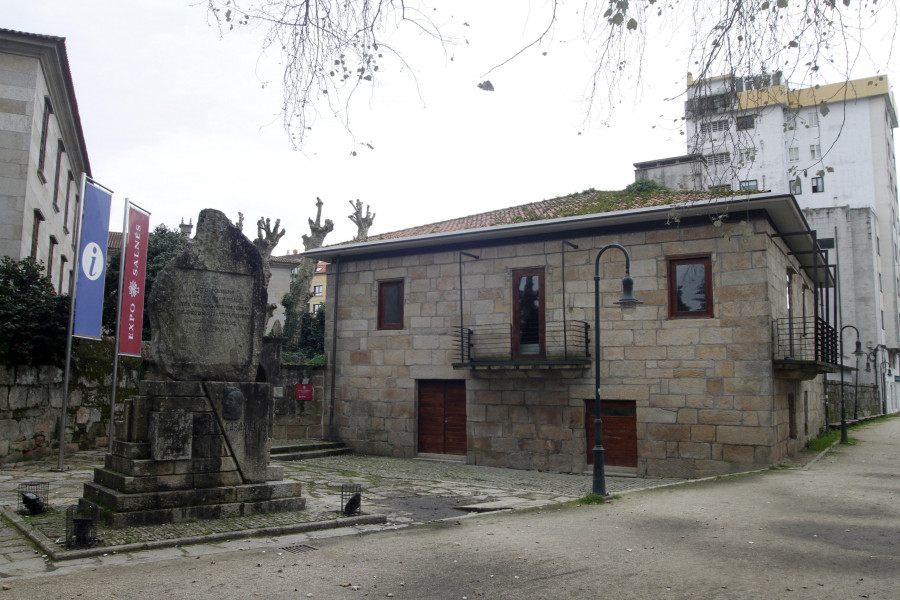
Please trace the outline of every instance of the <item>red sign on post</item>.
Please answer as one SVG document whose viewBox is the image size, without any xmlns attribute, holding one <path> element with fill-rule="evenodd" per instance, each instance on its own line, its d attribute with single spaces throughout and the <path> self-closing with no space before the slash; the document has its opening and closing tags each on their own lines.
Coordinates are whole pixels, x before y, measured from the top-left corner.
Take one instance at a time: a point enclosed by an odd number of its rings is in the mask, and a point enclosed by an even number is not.
<svg viewBox="0 0 900 600">
<path fill-rule="evenodd" d="M 313 400 L 313 385 L 308 383 L 297 383 L 296 386 L 296 401 L 309 401 Z"/>
<path fill-rule="evenodd" d="M 141 345 L 144 299 L 144 290 L 147 256 L 147 244 L 149 233 L 149 213 L 128 202 L 126 207 L 127 223 L 122 249 L 122 287 L 120 291 L 119 354 L 129 356 L 141 357 Z"/>
</svg>

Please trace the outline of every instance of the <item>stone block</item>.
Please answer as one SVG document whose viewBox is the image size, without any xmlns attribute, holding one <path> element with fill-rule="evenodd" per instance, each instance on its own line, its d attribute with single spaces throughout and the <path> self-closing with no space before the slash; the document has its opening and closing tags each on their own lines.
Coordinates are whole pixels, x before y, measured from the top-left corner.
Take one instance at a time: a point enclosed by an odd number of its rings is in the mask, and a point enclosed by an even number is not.
<svg viewBox="0 0 900 600">
<path fill-rule="evenodd" d="M 723 445 L 722 450 L 722 459 L 728 462 L 747 464 L 752 464 L 754 461 L 754 446 L 749 446 Z"/>
<path fill-rule="evenodd" d="M 199 413 L 211 411 L 211 407 L 205 397 L 154 397 L 152 410 L 159 412 L 199 412 Z"/>
<path fill-rule="evenodd" d="M 268 461 L 269 427 L 273 420 L 274 408 L 269 392 L 269 384 L 242 383 L 206 382 L 205 386 L 219 423 L 223 430 L 233 457 L 242 477 L 246 483 L 265 482 Z"/>
<path fill-rule="evenodd" d="M 207 458 L 228 456 L 229 452 L 223 435 L 194 435 L 192 443 L 192 458 Z"/>
<path fill-rule="evenodd" d="M 151 457 L 157 461 L 172 461 L 191 459 L 193 433 L 193 417 L 192 413 L 176 412 L 151 412 L 149 422 L 149 434 L 151 449 Z"/>
<path fill-rule="evenodd" d="M 647 423 L 647 433 L 650 439 L 656 440 L 673 442 L 690 441 L 690 425 Z"/>
<path fill-rule="evenodd" d="M 696 442 L 714 442 L 715 440 L 716 427 L 713 425 L 693 425 L 691 428 L 691 441 Z"/>
<path fill-rule="evenodd" d="M 150 459 L 150 443 L 144 443 L 128 442 L 117 439 L 113 441 L 112 454 L 129 459 Z"/>
<path fill-rule="evenodd" d="M 773 443 L 774 434 L 772 428 L 733 426 L 719 426 L 717 432 L 717 442 L 726 445 L 763 445 L 767 446 Z"/>
<path fill-rule="evenodd" d="M 204 390 L 201 381 L 156 381 L 144 380 L 139 383 L 139 391 L 142 396 L 165 397 L 165 396 L 180 397 L 204 396 Z"/>
<path fill-rule="evenodd" d="M 678 448 L 679 455 L 681 458 L 694 459 L 708 459 L 710 456 L 710 443 L 686 442 L 680 442 Z"/>
<path fill-rule="evenodd" d="M 700 424 L 711 425 L 740 425 L 742 421 L 742 415 L 741 411 L 733 410 L 720 410 L 711 409 L 707 410 L 700 410 L 698 414 L 698 420 Z"/>
</svg>

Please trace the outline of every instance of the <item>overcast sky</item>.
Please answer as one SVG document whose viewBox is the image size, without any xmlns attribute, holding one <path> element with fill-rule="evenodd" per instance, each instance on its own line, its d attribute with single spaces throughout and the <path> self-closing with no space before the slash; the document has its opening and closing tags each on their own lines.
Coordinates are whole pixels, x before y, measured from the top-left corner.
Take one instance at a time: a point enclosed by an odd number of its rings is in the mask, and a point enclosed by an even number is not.
<svg viewBox="0 0 900 600">
<path fill-rule="evenodd" d="M 115 192 L 111 229 L 122 230 L 122 207 L 126 197 L 151 212 L 151 225 L 177 226 L 181 219 L 194 221 L 203 208 L 217 208 L 234 219 L 243 211 L 247 237 L 255 238 L 255 221 L 261 216 L 280 219 L 287 232 L 275 253 L 302 249 L 301 235 L 308 233 L 306 219 L 315 215 L 317 196 L 324 201 L 323 217 L 336 223 L 325 244 L 349 240 L 355 233 L 348 201 L 359 199 L 376 213 L 373 234 L 568 194 L 589 188 L 620 189 L 633 180 L 633 163 L 686 153 L 680 125 L 686 71 L 684 40 L 675 35 L 654 36 L 642 81 L 625 87 L 608 127 L 597 116 L 585 125 L 585 92 L 591 63 L 574 27 L 563 26 L 554 38 L 488 75 L 496 90 L 488 93 L 476 88 L 489 69 L 515 52 L 544 21 L 543 3 L 517 0 L 436 2 L 452 8 L 437 17 L 462 43 L 444 49 L 405 28 L 393 40 L 416 73 L 396 73 L 393 63 L 381 62 L 387 73 L 384 82 L 357 97 L 352 115 L 352 136 L 331 118 L 319 117 L 302 152 L 292 149 L 281 123 L 281 71 L 276 56 L 261 55 L 261 30 L 232 33 L 222 38 L 196 0 L 0 0 L 0 27 L 65 37 L 80 113 L 94 178 Z M 853 76 L 874 75 L 873 67 Z"/>
</svg>

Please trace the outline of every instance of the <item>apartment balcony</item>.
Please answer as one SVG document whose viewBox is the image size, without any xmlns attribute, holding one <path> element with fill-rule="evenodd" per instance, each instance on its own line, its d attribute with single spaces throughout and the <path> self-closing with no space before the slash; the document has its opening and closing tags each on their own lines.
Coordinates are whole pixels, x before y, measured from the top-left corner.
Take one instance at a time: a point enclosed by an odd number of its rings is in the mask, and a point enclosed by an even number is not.
<svg viewBox="0 0 900 600">
<path fill-rule="evenodd" d="M 493 370 L 585 369 L 591 366 L 590 341 L 590 325 L 584 321 L 547 322 L 542 331 L 520 331 L 511 324 L 483 325 L 451 330 L 457 353 L 453 369 Z"/>
<path fill-rule="evenodd" d="M 838 334 L 836 329 L 820 318 L 808 317 L 806 318 L 784 318 L 776 320 L 776 341 L 773 362 L 776 375 L 784 378 L 805 380 L 812 379 L 822 373 L 839 372 L 839 362 Z"/>
</svg>

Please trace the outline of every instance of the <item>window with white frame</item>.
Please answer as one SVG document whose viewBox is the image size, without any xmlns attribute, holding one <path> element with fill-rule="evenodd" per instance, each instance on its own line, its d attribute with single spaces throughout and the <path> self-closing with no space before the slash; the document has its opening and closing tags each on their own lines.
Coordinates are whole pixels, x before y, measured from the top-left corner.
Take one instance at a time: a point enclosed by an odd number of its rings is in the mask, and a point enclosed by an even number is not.
<svg viewBox="0 0 900 600">
<path fill-rule="evenodd" d="M 741 150 L 741 161 L 745 164 L 754 163 L 756 156 L 756 148 L 750 148 Z"/>
<path fill-rule="evenodd" d="M 728 130 L 730 124 L 728 120 L 720 120 L 707 123 L 701 123 L 700 128 L 700 133 L 703 135 L 707 135 L 711 133 L 722 132 Z"/>
<path fill-rule="evenodd" d="M 813 160 L 817 160 L 821 158 L 821 149 L 819 144 L 810 145 L 810 158 Z"/>
<path fill-rule="evenodd" d="M 313 288 L 313 295 L 316 296 L 322 296 L 323 294 L 323 286 L 321 285 L 314 285 Z"/>
<path fill-rule="evenodd" d="M 795 130 L 797 124 L 796 122 L 797 116 L 795 112 L 789 110 L 784 112 L 784 126 L 785 130 Z"/>
<path fill-rule="evenodd" d="M 751 180 L 744 180 L 740 181 L 740 190 L 745 191 L 758 190 L 758 181 L 755 179 Z"/>
<path fill-rule="evenodd" d="M 795 162 L 799 161 L 799 147 L 790 147 L 788 152 L 789 156 L 789 162 Z"/>
<path fill-rule="evenodd" d="M 814 177 L 811 179 L 812 193 L 820 193 L 824 192 L 824 177 Z"/>
<path fill-rule="evenodd" d="M 789 186 L 791 194 L 802 194 L 802 183 L 800 177 L 798 177 L 789 180 Z"/>
<path fill-rule="evenodd" d="M 722 165 L 730 163 L 731 158 L 729 152 L 725 152 L 721 153 L 716 153 L 707 155 L 704 157 L 706 161 L 707 165 Z"/>
<path fill-rule="evenodd" d="M 817 127 L 819 124 L 819 118 L 818 113 L 815 109 L 807 114 L 806 122 L 808 127 Z"/>
</svg>

